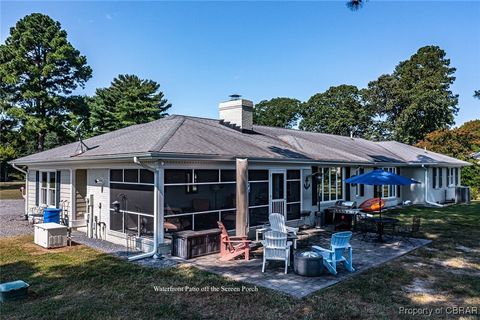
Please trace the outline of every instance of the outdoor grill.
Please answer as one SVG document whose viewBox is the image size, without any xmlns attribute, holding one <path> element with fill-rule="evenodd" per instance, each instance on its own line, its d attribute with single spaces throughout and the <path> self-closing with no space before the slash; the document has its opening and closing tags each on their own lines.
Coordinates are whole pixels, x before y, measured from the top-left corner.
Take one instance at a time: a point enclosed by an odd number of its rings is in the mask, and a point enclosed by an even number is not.
<svg viewBox="0 0 480 320">
<path fill-rule="evenodd" d="M 327 224 L 334 224 L 336 230 L 351 230 L 354 218 L 357 213 L 356 211 L 351 209 L 356 209 L 356 201 L 346 201 L 340 200 L 335 203 L 335 205 L 329 208 L 325 209 L 325 219 Z"/>
</svg>

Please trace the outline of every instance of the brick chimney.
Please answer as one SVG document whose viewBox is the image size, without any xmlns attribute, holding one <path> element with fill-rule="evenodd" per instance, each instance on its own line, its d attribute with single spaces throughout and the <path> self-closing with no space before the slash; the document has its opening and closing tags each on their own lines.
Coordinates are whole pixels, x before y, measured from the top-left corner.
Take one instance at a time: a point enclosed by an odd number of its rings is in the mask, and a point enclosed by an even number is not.
<svg viewBox="0 0 480 320">
<path fill-rule="evenodd" d="M 251 131 L 253 130 L 253 102 L 249 100 L 242 99 L 240 95 L 230 95 L 231 100 L 219 103 L 219 116 L 220 120 L 228 124 L 234 125 L 238 127 L 242 130 Z"/>
</svg>

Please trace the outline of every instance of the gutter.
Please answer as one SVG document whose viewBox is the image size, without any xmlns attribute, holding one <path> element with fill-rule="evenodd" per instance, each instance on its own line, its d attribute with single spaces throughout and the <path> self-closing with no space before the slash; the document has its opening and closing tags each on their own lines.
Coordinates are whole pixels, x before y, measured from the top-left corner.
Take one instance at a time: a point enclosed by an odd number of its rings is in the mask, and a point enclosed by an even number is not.
<svg viewBox="0 0 480 320">
<path fill-rule="evenodd" d="M 159 191 L 158 185 L 159 183 L 159 174 L 157 169 L 155 168 L 141 163 L 138 157 L 133 157 L 133 162 L 138 165 L 147 170 L 154 172 L 154 242 L 153 249 L 149 252 L 133 256 L 128 258 L 128 261 L 134 261 L 150 257 L 157 259 L 159 258 L 158 252 L 158 215 Z"/>
<path fill-rule="evenodd" d="M 428 168 L 423 164 L 422 163 L 422 168 L 423 168 L 425 173 L 424 177 L 425 183 L 425 193 L 424 195 L 425 199 L 425 203 L 426 203 L 433 206 L 440 207 L 445 207 L 445 205 L 437 204 L 439 203 L 432 202 L 428 200 Z"/>
<path fill-rule="evenodd" d="M 11 163 L 12 167 L 17 170 L 25 174 L 25 193 L 24 195 L 22 191 L 22 197 L 23 197 L 25 201 L 25 205 L 24 211 L 25 209 L 25 214 L 28 218 L 28 172 L 18 167 L 15 163 Z"/>
<path fill-rule="evenodd" d="M 24 170 L 18 167 L 15 163 L 11 163 L 12 167 L 17 170 L 21 172 L 26 175 L 27 175 L 27 171 Z"/>
</svg>

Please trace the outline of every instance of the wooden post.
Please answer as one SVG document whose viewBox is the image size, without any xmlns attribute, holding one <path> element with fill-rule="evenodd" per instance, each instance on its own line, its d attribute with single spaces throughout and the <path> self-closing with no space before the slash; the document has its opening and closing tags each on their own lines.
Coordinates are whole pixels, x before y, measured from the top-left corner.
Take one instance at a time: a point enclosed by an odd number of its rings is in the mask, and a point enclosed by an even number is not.
<svg viewBox="0 0 480 320">
<path fill-rule="evenodd" d="M 247 235 L 248 223 L 248 159 L 237 159 L 236 162 L 236 236 L 243 236 Z"/>
</svg>

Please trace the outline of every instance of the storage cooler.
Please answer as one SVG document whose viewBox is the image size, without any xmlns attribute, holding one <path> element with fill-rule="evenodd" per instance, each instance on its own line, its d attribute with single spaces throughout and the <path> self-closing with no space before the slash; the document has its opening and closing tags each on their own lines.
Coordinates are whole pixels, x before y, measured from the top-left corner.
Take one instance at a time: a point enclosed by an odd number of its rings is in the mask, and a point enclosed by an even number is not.
<svg viewBox="0 0 480 320">
<path fill-rule="evenodd" d="M 34 243 L 45 248 L 52 248 L 63 247 L 67 245 L 67 227 L 56 223 L 44 223 L 35 225 L 34 239 Z"/>
</svg>

